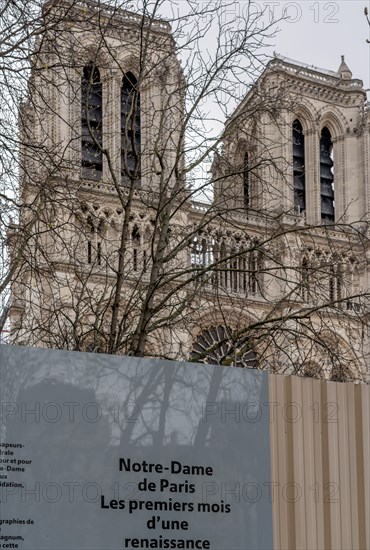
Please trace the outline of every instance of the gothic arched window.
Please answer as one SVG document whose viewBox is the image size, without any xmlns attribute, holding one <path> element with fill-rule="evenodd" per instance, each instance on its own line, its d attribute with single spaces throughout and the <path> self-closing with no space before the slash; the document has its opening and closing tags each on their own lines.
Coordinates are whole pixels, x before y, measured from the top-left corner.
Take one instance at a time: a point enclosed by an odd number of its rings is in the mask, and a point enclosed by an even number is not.
<svg viewBox="0 0 370 550">
<path fill-rule="evenodd" d="M 133 259 L 133 271 L 138 271 L 138 257 L 140 253 L 141 247 L 141 238 L 139 230 L 137 226 L 135 225 L 132 231 L 131 236 L 132 243 Z"/>
<path fill-rule="evenodd" d="M 249 293 L 254 294 L 259 294 L 261 289 L 260 286 L 261 257 L 261 254 L 256 250 L 250 252 L 249 257 Z"/>
<path fill-rule="evenodd" d="M 320 145 L 320 181 L 321 203 L 321 220 L 325 222 L 334 222 L 335 218 L 334 185 L 334 173 L 333 166 L 334 168 L 333 155 L 333 144 L 330 132 L 328 128 L 324 127 L 321 132 Z"/>
<path fill-rule="evenodd" d="M 305 160 L 304 137 L 302 125 L 298 119 L 295 119 L 292 126 L 293 150 L 293 166 L 294 188 L 294 207 L 296 212 L 300 213 L 305 212 L 306 208 L 305 176 Z"/>
<path fill-rule="evenodd" d="M 102 242 L 104 230 L 104 223 L 101 219 L 98 223 L 94 223 L 90 216 L 87 220 L 86 231 L 87 229 L 87 263 L 91 265 L 102 265 Z"/>
<path fill-rule="evenodd" d="M 244 156 L 243 171 L 243 189 L 244 205 L 247 209 L 250 205 L 250 189 L 249 168 L 249 156 L 248 152 L 245 152 Z"/>
<path fill-rule="evenodd" d="M 304 301 L 308 301 L 309 297 L 310 287 L 310 280 L 309 275 L 310 277 L 309 263 L 306 257 L 305 256 L 302 260 L 301 267 L 301 285 L 300 289 L 301 293 L 301 296 Z"/>
<path fill-rule="evenodd" d="M 134 180 L 138 186 L 140 176 L 141 131 L 140 110 L 140 94 L 138 90 L 138 81 L 131 72 L 127 72 L 122 80 L 121 95 L 121 172 L 124 183 L 129 183 Z"/>
<path fill-rule="evenodd" d="M 102 175 L 103 162 L 102 153 L 102 87 L 99 70 L 91 61 L 83 70 L 81 93 L 81 104 L 82 154 L 81 158 L 82 168 L 82 176 L 91 179 L 100 179 Z"/>
</svg>

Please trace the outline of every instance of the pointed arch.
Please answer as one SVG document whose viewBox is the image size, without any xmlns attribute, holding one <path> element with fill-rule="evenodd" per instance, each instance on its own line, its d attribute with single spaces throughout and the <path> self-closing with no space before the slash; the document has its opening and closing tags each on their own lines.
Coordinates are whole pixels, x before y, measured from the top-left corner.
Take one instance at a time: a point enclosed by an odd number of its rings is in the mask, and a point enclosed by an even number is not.
<svg viewBox="0 0 370 550">
<path fill-rule="evenodd" d="M 334 110 L 332 106 L 326 106 L 320 110 L 318 114 L 318 119 L 320 123 L 321 132 L 324 127 L 327 127 L 334 141 L 344 136 L 346 124 L 347 124 L 345 119 L 342 113 L 338 110 Z"/>
<path fill-rule="evenodd" d="M 82 176 L 91 179 L 101 179 L 103 170 L 102 144 L 102 86 L 99 69 L 93 62 L 89 62 L 83 69 L 81 85 L 81 156 Z"/>
<path fill-rule="evenodd" d="M 302 126 L 304 134 L 305 133 L 313 129 L 315 125 L 315 121 L 318 117 L 318 112 L 314 105 L 306 98 L 300 98 L 299 102 L 295 108 L 291 116 L 290 121 L 292 125 L 295 119 L 298 119 Z"/>
</svg>

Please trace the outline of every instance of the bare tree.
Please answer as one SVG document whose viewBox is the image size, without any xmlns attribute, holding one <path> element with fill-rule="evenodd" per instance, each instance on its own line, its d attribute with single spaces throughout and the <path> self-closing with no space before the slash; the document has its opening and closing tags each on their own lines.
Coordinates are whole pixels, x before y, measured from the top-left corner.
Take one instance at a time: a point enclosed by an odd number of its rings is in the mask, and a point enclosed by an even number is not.
<svg viewBox="0 0 370 550">
<path fill-rule="evenodd" d="M 0 331 L 3 331 L 9 311 L 9 285 L 18 278 L 27 261 L 29 241 L 35 233 L 38 220 L 46 200 L 46 186 L 41 184 L 41 178 L 31 170 L 32 163 L 43 163 L 48 155 L 44 139 L 37 141 L 32 139 L 33 128 L 24 121 L 26 111 L 32 109 L 34 119 L 33 124 L 45 114 L 45 107 L 32 105 L 32 81 L 31 70 L 39 48 L 47 32 L 45 17 L 41 17 L 42 4 L 39 0 L 14 2 L 7 0 L 1 6 L 0 19 L 1 39 L 0 56 L 0 99 L 2 107 L 2 115 L 0 121 L 0 147 L 2 152 L 0 159 L 0 203 L 1 207 L 0 230 L 1 251 L 0 264 L 0 292 L 2 313 L 0 323 Z M 27 178 L 27 182 L 34 182 L 32 200 L 28 203 L 21 199 L 19 184 Z M 21 206 L 27 213 L 22 220 L 22 231 L 17 231 Z M 48 24 L 48 32 L 58 23 L 58 17 L 53 16 Z M 45 6 L 43 14 L 48 15 L 49 9 Z"/>
<path fill-rule="evenodd" d="M 355 214 L 351 201 L 344 205 L 333 226 L 297 213 L 292 182 L 296 165 L 286 154 L 294 137 L 287 127 L 287 113 L 295 113 L 301 100 L 287 80 L 268 76 L 277 74 L 279 59 L 270 63 L 255 87 L 267 61 L 263 49 L 273 35 L 275 25 L 266 23 L 262 12 L 250 1 L 239 14 L 233 3 L 215 2 L 192 3 L 142 2 L 138 6 L 65 1 L 34 6 L 32 31 L 27 35 L 29 13 L 23 6 L 18 42 L 11 47 L 11 55 L 19 56 L 19 69 L 11 82 L 24 84 L 18 96 L 11 87 L 5 87 L 14 112 L 4 140 L 9 157 L 3 199 L 8 210 L 2 233 L 11 246 L 3 259 L 2 289 L 11 288 L 11 328 L 13 341 L 24 344 L 80 350 L 186 359 L 345 379 L 366 379 L 366 331 L 368 296 L 366 285 L 367 217 Z M 15 107 L 22 98 L 19 114 L 20 134 L 15 138 Z M 10 74 L 15 64 L 4 68 Z M 17 223 L 10 221 L 12 211 Z"/>
</svg>

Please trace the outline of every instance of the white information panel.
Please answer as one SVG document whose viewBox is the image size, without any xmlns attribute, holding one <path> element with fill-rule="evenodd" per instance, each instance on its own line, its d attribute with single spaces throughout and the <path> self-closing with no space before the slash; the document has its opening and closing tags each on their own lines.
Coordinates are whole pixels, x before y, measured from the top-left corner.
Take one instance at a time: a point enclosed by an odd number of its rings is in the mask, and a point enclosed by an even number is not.
<svg viewBox="0 0 370 550">
<path fill-rule="evenodd" d="M 199 549 L 226 550 L 273 549 L 269 431 L 268 380 L 267 373 L 254 370 L 83 353 L 37 349 L 2 345 L 0 351 L 1 417 L 0 436 L 0 548 L 35 550 Z"/>
</svg>

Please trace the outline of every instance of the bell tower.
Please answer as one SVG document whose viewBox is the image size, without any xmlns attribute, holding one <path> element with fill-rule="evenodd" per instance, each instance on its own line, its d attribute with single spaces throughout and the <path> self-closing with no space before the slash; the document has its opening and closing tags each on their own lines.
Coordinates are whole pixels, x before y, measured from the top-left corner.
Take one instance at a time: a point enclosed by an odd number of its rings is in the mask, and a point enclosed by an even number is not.
<svg viewBox="0 0 370 550">
<path fill-rule="evenodd" d="M 276 55 L 268 64 L 259 80 L 231 117 L 225 132 L 224 148 L 221 158 L 224 173 L 217 190 L 217 196 L 228 201 L 232 207 L 253 212 L 253 208 L 289 215 L 310 224 L 359 224 L 367 218 L 369 211 L 370 178 L 369 171 L 369 136 L 370 114 L 362 81 L 353 77 L 342 55 L 338 71 L 330 71 L 307 65 Z M 248 205 L 244 202 L 246 170 L 249 174 Z M 255 110 L 257 97 L 264 100 L 265 108 L 262 112 Z M 249 161 L 247 171 L 243 160 L 247 153 Z"/>
<path fill-rule="evenodd" d="M 117 188 L 135 188 L 155 192 L 159 191 L 159 177 L 153 176 L 153 162 L 168 186 L 173 184 L 170 174 L 182 143 L 181 127 L 183 98 L 181 94 L 182 71 L 176 56 L 170 25 L 165 21 L 146 17 L 107 5 L 96 10 L 93 3 L 88 7 L 82 2 L 48 0 L 43 6 L 46 33 L 36 45 L 33 56 L 28 98 L 21 109 L 21 121 L 26 143 L 23 151 L 24 177 L 32 171 L 32 178 L 52 178 L 54 174 L 90 188 L 108 189 L 112 185 Z"/>
<path fill-rule="evenodd" d="M 80 288 L 94 288 L 89 316 L 99 301 L 116 305 L 122 298 L 112 299 L 112 289 L 120 276 L 125 282 L 147 277 L 157 204 L 173 193 L 178 196 L 183 190 L 183 179 L 180 175 L 183 155 L 183 75 L 176 53 L 170 24 L 163 20 L 92 1 L 87 3 L 68 0 L 47 0 L 42 7 L 45 32 L 36 42 L 32 57 L 27 97 L 20 108 L 21 151 L 20 192 L 20 227 L 30 230 L 27 249 L 29 267 L 12 284 L 12 305 L 10 314 L 15 327 L 22 327 L 16 341 L 32 344 L 45 341 L 49 346 L 56 311 L 66 308 L 70 322 L 77 323 L 74 304 Z M 100 347 L 90 342 L 81 348 Z M 107 335 L 107 326 L 98 330 Z M 14 237 L 10 246 L 18 247 Z"/>
</svg>

